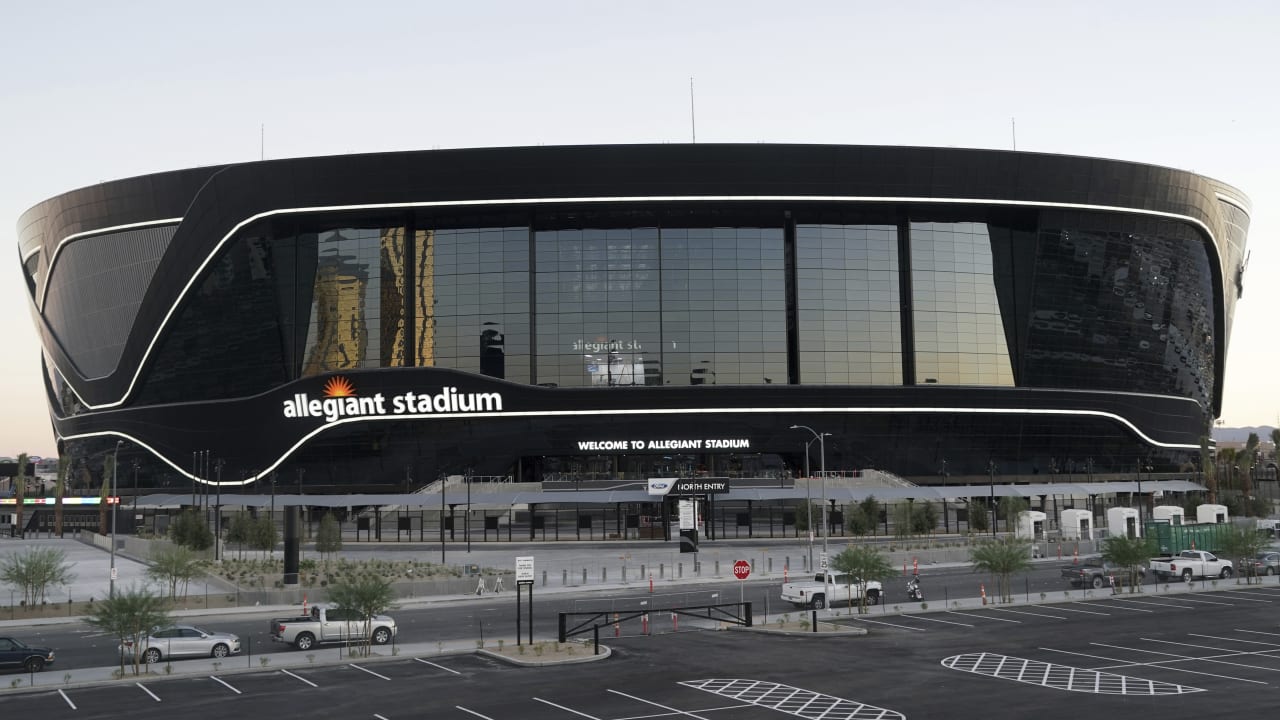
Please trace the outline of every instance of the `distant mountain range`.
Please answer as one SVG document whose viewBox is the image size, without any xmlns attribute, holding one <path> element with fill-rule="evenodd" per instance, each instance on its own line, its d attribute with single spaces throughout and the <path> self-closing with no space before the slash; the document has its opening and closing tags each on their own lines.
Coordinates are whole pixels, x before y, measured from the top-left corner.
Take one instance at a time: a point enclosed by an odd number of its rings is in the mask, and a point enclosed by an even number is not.
<svg viewBox="0 0 1280 720">
<path fill-rule="evenodd" d="M 1237 442 L 1242 443 L 1246 442 L 1250 433 L 1256 433 L 1260 440 L 1268 442 L 1274 428 L 1269 426 L 1245 427 L 1214 427 L 1212 433 L 1213 440 L 1220 442 Z"/>
</svg>

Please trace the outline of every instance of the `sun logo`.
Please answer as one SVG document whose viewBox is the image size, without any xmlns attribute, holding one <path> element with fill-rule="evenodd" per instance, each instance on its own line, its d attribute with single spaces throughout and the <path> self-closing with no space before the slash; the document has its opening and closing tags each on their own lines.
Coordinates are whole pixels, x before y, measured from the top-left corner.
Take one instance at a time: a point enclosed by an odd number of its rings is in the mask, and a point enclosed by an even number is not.
<svg viewBox="0 0 1280 720">
<path fill-rule="evenodd" d="M 336 376 L 331 378 L 325 383 L 324 390 L 325 397 L 350 397 L 356 394 L 354 386 L 346 377 Z"/>
</svg>

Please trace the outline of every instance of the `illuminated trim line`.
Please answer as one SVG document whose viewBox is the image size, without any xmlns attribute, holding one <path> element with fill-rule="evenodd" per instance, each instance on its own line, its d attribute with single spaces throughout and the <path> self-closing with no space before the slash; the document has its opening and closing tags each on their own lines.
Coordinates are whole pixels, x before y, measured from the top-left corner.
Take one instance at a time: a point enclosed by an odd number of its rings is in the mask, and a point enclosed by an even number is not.
<svg viewBox="0 0 1280 720">
<path fill-rule="evenodd" d="M 1251 217 L 1251 213 L 1250 209 L 1246 207 L 1244 201 L 1238 199 L 1220 192 L 1215 192 L 1217 199 L 1232 205 Z"/>
<path fill-rule="evenodd" d="M 79 239 L 133 229 L 162 225 L 176 225 L 181 223 L 182 217 L 145 221 L 112 226 L 68 235 L 59 241 L 50 257 L 45 276 L 45 282 L 41 292 L 40 305 L 41 313 L 47 298 L 48 287 L 53 275 L 53 270 L 64 245 Z"/>
<path fill-rule="evenodd" d="M 1197 218 L 1156 210 L 1092 204 L 986 199 L 940 198 L 884 196 L 779 195 L 706 195 L 702 196 L 628 196 L 606 197 L 542 198 L 430 201 L 318 206 L 276 209 L 260 212 L 239 222 L 222 237 L 196 269 L 166 312 L 136 366 L 135 372 L 122 397 L 115 401 L 94 405 L 88 403 L 76 392 L 77 396 L 86 409 L 93 410 L 118 407 L 130 397 L 155 346 L 170 320 L 196 281 L 229 240 L 244 227 L 259 220 L 280 215 L 367 210 L 536 204 L 543 205 L 657 202 L 766 202 L 919 203 L 950 205 L 968 204 L 973 205 L 1040 207 L 1128 213 L 1172 219 L 1190 223 L 1202 229 L 1209 238 L 1211 250 L 1220 265 L 1216 238 L 1208 226 Z"/>
<path fill-rule="evenodd" d="M 1199 449 L 1199 444 L 1160 443 L 1144 433 L 1125 417 L 1107 411 L 1021 408 L 882 407 L 780 407 L 752 408 L 678 408 L 559 410 L 375 415 L 347 417 L 321 425 L 307 433 L 258 474 L 240 481 L 211 482 L 196 477 L 164 456 L 149 445 L 126 433 L 111 431 L 59 436 L 63 440 L 76 440 L 97 437 L 113 437 L 126 439 L 148 450 L 186 478 L 213 486 L 245 486 L 267 475 L 278 467 L 296 451 L 315 436 L 331 428 L 354 422 L 416 420 L 448 420 L 482 418 L 561 417 L 612 415 L 618 416 L 663 415 L 823 413 L 875 414 L 904 413 L 998 415 L 1090 416 L 1112 420 L 1123 425 L 1152 446 L 1173 449 Z"/>
</svg>

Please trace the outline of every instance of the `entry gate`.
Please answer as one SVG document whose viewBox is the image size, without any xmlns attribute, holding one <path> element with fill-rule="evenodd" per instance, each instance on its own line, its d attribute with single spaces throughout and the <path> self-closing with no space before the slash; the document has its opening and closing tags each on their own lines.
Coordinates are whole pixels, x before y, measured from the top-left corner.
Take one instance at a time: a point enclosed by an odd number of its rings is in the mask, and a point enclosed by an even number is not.
<svg viewBox="0 0 1280 720">
<path fill-rule="evenodd" d="M 647 607 L 636 610 L 618 611 L 564 612 L 558 613 L 558 641 L 562 643 L 571 637 L 592 632 L 597 627 L 618 624 L 639 618 L 651 612 L 660 612 L 750 627 L 752 626 L 752 602 L 654 608 Z"/>
</svg>

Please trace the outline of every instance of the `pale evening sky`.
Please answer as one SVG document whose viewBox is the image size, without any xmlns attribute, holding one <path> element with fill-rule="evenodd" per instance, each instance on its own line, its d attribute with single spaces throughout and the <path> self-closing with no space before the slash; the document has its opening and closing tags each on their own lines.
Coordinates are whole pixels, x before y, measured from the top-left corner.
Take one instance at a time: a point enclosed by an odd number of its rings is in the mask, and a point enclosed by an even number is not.
<svg viewBox="0 0 1280 720">
<path fill-rule="evenodd" d="M 21 212 L 47 197 L 97 182 L 153 172 L 258 159 L 261 125 L 267 158 L 418 149 L 551 144 L 689 142 L 689 77 L 695 78 L 697 141 L 918 145 L 1010 149 L 1015 117 L 1017 150 L 1105 157 L 1193 170 L 1237 186 L 1252 198 L 1251 259 L 1231 338 L 1222 422 L 1229 426 L 1278 424 L 1280 375 L 1275 368 L 1280 328 L 1280 207 L 1280 96 L 1273 91 L 1280 62 L 1280 4 L 1261 0 L 1218 6 L 1197 2 L 696 2 L 431 2 L 227 1 L 202 5 L 146 1 L 104 3 L 55 1 L 6 5 L 0 17 L 8 31 L 0 52 L 0 224 L 11 254 L 0 266 L 0 372 L 7 381 L 0 421 L 0 455 L 56 454 L 40 373 L 40 354 L 21 277 L 14 229 Z"/>
</svg>

